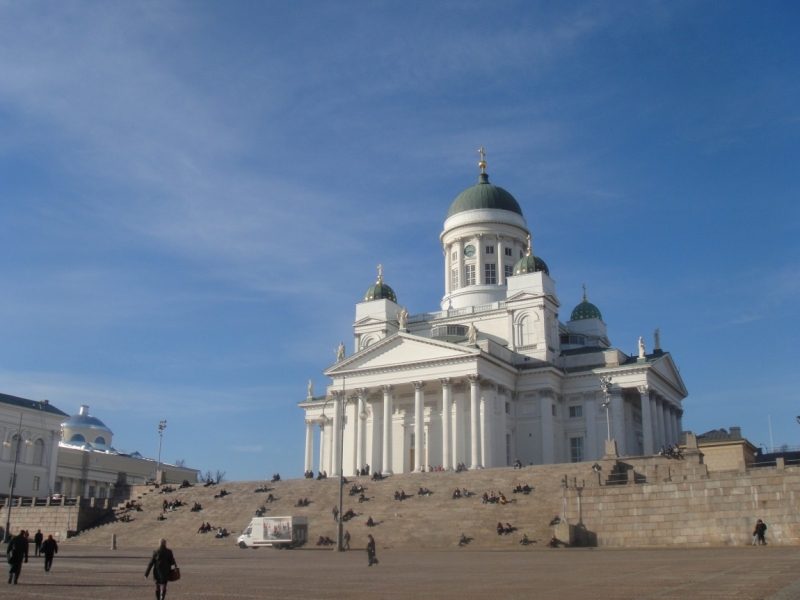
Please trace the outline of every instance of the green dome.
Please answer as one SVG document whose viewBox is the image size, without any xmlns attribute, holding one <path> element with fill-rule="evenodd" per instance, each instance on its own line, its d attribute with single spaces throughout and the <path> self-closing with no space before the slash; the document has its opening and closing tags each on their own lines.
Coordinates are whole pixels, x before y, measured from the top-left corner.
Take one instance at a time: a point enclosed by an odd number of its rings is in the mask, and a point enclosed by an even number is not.
<svg viewBox="0 0 800 600">
<path fill-rule="evenodd" d="M 571 321 L 595 318 L 602 320 L 602 314 L 596 306 L 584 299 L 579 305 L 575 307 L 571 314 Z"/>
<path fill-rule="evenodd" d="M 377 300 L 386 299 L 396 303 L 397 299 L 395 293 L 390 286 L 386 284 L 381 280 L 370 287 L 366 292 L 362 301 L 367 302 Z"/>
<path fill-rule="evenodd" d="M 478 209 L 497 209 L 509 211 L 522 216 L 521 208 L 515 198 L 508 192 L 502 188 L 489 184 L 487 173 L 480 173 L 478 184 L 465 190 L 458 195 L 452 203 L 447 214 L 447 218 L 462 212 Z"/>
<path fill-rule="evenodd" d="M 543 272 L 549 276 L 549 269 L 545 262 L 540 258 L 532 254 L 528 254 L 518 261 L 514 267 L 513 274 L 516 275 L 521 275 L 536 272 Z"/>
</svg>

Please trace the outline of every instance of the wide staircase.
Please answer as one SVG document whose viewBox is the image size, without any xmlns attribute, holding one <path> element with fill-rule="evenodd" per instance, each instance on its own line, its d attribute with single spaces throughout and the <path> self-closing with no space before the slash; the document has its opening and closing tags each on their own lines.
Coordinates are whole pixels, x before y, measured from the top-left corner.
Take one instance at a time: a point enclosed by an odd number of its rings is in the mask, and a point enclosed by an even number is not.
<svg viewBox="0 0 800 600">
<path fill-rule="evenodd" d="M 544 546 L 554 533 L 550 523 L 554 516 L 563 514 L 562 506 L 565 476 L 570 486 L 598 480 L 589 463 L 527 466 L 521 470 L 498 468 L 460 473 L 440 472 L 394 475 L 376 483 L 367 477 L 348 477 L 344 490 L 343 510 L 353 509 L 357 516 L 343 525 L 351 533 L 353 547 L 364 547 L 367 533 L 372 533 L 381 548 L 455 548 L 462 533 L 471 539 L 466 549 L 529 549 Z M 69 540 L 69 544 L 110 545 L 111 534 L 116 534 L 119 546 L 154 546 L 162 536 L 174 547 L 207 547 L 232 545 L 262 504 L 267 508 L 266 516 L 307 516 L 309 520 L 309 547 L 314 547 L 319 536 L 336 537 L 336 526 L 331 509 L 338 504 L 337 478 L 288 480 L 266 484 L 276 501 L 266 504 L 268 494 L 253 492 L 265 482 L 226 482 L 208 487 L 197 485 L 165 494 L 153 487 L 132 489 L 132 497 L 143 507 L 141 512 L 123 510 L 125 502 L 118 504 L 115 516 Z M 231 537 L 216 540 L 213 533 L 196 533 L 202 522 L 227 529 Z M 165 514 L 167 520 L 157 521 L 165 500 L 180 499 L 188 504 Z M 482 503 L 481 495 L 491 491 L 503 493 L 509 502 L 504 505 Z M 368 500 L 362 503 L 347 494 L 353 483 L 363 485 Z M 475 493 L 472 497 L 453 500 L 452 495 L 457 487 Z M 508 535 L 497 535 L 497 522 L 513 526 L 516 530 Z M 529 495 L 511 493 L 517 483 L 535 488 Z M 403 501 L 394 501 L 394 492 L 402 489 L 409 497 Z M 524 533 L 536 544 L 525 547 L 518 544 Z M 429 496 L 416 496 L 421 486 L 434 492 Z M 310 507 L 296 507 L 299 498 L 308 498 Z M 189 512 L 193 502 L 202 504 L 201 512 Z M 118 519 L 123 514 L 130 514 L 132 521 L 124 523 Z M 605 474 L 612 471 L 613 462 L 603 464 Z M 226 497 L 214 498 L 223 488 L 230 493 Z M 376 527 L 364 526 L 368 517 L 372 517 Z"/>
</svg>

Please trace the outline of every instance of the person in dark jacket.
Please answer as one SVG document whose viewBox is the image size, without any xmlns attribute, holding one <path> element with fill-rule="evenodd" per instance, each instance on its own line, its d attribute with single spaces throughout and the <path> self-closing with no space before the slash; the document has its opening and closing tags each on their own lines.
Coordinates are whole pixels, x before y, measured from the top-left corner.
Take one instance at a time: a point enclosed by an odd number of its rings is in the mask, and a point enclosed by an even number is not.
<svg viewBox="0 0 800 600">
<path fill-rule="evenodd" d="M 166 539 L 159 539 L 159 548 L 154 552 L 145 574 L 146 579 L 152 569 L 153 577 L 156 584 L 156 600 L 164 600 L 166 596 L 167 586 L 170 579 L 170 574 L 173 566 L 177 567 L 172 551 L 166 547 Z"/>
<path fill-rule="evenodd" d="M 44 537 L 40 529 L 38 529 L 34 537 L 35 551 L 35 556 L 39 556 L 42 543 L 43 543 Z"/>
<path fill-rule="evenodd" d="M 11 539 L 7 548 L 7 559 L 9 566 L 9 575 L 8 584 L 17 584 L 19 576 L 21 572 L 23 562 L 28 563 L 28 541 L 24 531 L 20 531 L 19 535 L 16 536 Z"/>
<path fill-rule="evenodd" d="M 366 551 L 368 555 L 368 566 L 372 566 L 374 564 L 378 564 L 378 561 L 376 557 L 376 547 L 374 539 L 372 535 L 368 535 L 369 540 L 367 546 Z"/>
<path fill-rule="evenodd" d="M 45 571 L 48 573 L 52 565 L 54 554 L 58 552 L 58 546 L 52 535 L 48 535 L 48 538 L 41 545 L 41 554 L 45 556 L 44 567 Z"/>
</svg>

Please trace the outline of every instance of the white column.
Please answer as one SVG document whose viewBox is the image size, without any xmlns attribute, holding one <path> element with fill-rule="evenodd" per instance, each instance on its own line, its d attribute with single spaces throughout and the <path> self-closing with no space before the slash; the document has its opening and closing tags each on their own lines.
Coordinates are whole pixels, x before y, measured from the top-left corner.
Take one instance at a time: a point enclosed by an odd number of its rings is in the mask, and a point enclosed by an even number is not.
<svg viewBox="0 0 800 600">
<path fill-rule="evenodd" d="M 464 247 L 464 242 L 462 238 L 457 239 L 457 246 L 458 254 L 457 259 L 458 279 L 458 283 L 459 287 L 465 287 L 465 282 L 464 278 L 465 274 L 465 264 L 463 251 Z"/>
<path fill-rule="evenodd" d="M 305 462 L 304 471 L 307 472 L 313 470 L 313 431 L 314 421 L 309 419 L 305 420 L 306 426 L 306 433 L 305 456 Z"/>
<path fill-rule="evenodd" d="M 645 385 L 640 385 L 637 389 L 640 395 L 642 419 L 643 439 L 643 454 L 648 455 L 655 454 L 653 434 L 652 418 L 653 416 L 651 411 L 650 400 L 649 386 Z"/>
<path fill-rule="evenodd" d="M 358 395 L 358 401 L 356 405 L 357 435 L 356 462 L 356 468 L 357 472 L 364 468 L 366 463 L 366 420 L 361 418 L 361 412 L 366 413 L 367 403 L 367 398 L 368 388 L 358 388 L 356 391 Z"/>
<path fill-rule="evenodd" d="M 465 430 L 464 410 L 465 404 L 465 387 L 462 383 L 454 387 L 455 396 L 454 401 L 455 407 L 453 425 L 453 469 L 460 463 L 466 463 L 465 448 L 466 441 Z"/>
<path fill-rule="evenodd" d="M 678 437 L 679 444 L 682 440 L 681 439 L 683 430 L 682 425 L 682 420 L 683 410 L 679 408 L 676 412 L 676 421 Z"/>
<path fill-rule="evenodd" d="M 476 251 L 477 257 L 476 270 L 476 285 L 481 285 L 485 283 L 484 270 L 485 259 L 484 252 L 484 246 L 482 238 L 482 234 L 476 234 Z"/>
<path fill-rule="evenodd" d="M 322 423 L 319 424 L 320 434 L 320 452 L 318 470 L 320 472 L 326 470 L 325 461 L 326 458 L 325 453 L 326 444 L 325 427 Z"/>
<path fill-rule="evenodd" d="M 425 381 L 414 381 L 413 384 L 415 391 L 415 419 L 414 424 L 415 446 L 415 456 L 413 472 L 421 472 L 424 462 L 424 453 L 425 449 L 424 438 L 424 393 Z"/>
<path fill-rule="evenodd" d="M 497 258 L 497 281 L 499 285 L 504 285 L 506 284 L 504 268 L 504 245 L 502 236 L 497 235 L 497 242 L 496 246 Z"/>
<path fill-rule="evenodd" d="M 453 445 L 451 441 L 451 436 L 452 426 L 451 422 L 452 408 L 452 387 L 450 378 L 441 378 L 440 382 L 442 386 L 442 447 L 443 451 L 442 460 L 442 466 L 444 470 L 451 470 L 452 466 Z"/>
<path fill-rule="evenodd" d="M 584 412 L 586 427 L 586 461 L 594 461 L 601 457 L 603 453 L 599 452 L 597 430 L 597 421 L 596 404 L 593 393 L 584 393 Z"/>
<path fill-rule="evenodd" d="M 445 268 L 445 291 L 448 295 L 452 290 L 452 276 L 451 272 L 452 268 L 451 263 L 451 246 L 445 243 L 444 248 L 445 262 L 444 260 Z"/>
<path fill-rule="evenodd" d="M 674 406 L 670 405 L 670 413 L 671 435 L 672 439 L 671 443 L 675 444 L 679 443 L 679 439 L 680 435 L 678 431 L 677 424 L 677 419 L 676 410 Z"/>
<path fill-rule="evenodd" d="M 332 392 L 334 397 L 333 406 L 333 417 L 331 469 L 330 476 L 338 476 L 342 465 L 340 463 L 341 458 L 342 430 L 341 414 L 342 404 L 345 400 L 345 395 L 343 391 L 338 390 Z"/>
<path fill-rule="evenodd" d="M 657 435 L 656 439 L 657 451 L 659 451 L 662 446 L 666 446 L 666 439 L 664 425 L 663 404 L 663 400 L 660 396 L 656 395 L 656 425 Z"/>
<path fill-rule="evenodd" d="M 469 375 L 470 387 L 471 411 L 471 464 L 470 469 L 477 469 L 482 468 L 480 462 L 479 420 L 480 406 L 480 375 Z"/>
<path fill-rule="evenodd" d="M 552 411 L 553 402 L 551 397 L 554 393 L 550 390 L 540 390 L 540 404 L 542 448 L 542 464 L 552 464 L 555 462 L 554 457 L 554 427 Z"/>
<path fill-rule="evenodd" d="M 656 394 L 652 389 L 649 393 L 649 399 L 651 419 L 653 446 L 653 454 L 658 453 L 660 449 L 659 435 L 658 430 L 658 406 L 656 398 Z"/>
<path fill-rule="evenodd" d="M 481 454 L 482 458 L 481 462 L 484 468 L 489 468 L 494 466 L 492 431 L 493 431 L 495 391 L 496 387 L 493 382 L 486 382 L 481 391 Z"/>
<path fill-rule="evenodd" d="M 668 445 L 670 442 L 670 426 L 669 407 L 669 403 L 666 398 L 662 398 L 662 408 L 664 427 L 664 435 L 665 445 Z"/>
<path fill-rule="evenodd" d="M 428 452 L 429 444 L 429 424 L 424 424 L 423 431 L 423 436 L 422 440 L 423 448 L 423 458 L 422 471 L 428 471 L 429 465 L 430 465 L 429 460 Z"/>
<path fill-rule="evenodd" d="M 370 469 L 370 473 L 381 470 L 382 461 L 382 427 L 383 419 L 382 415 L 383 411 L 382 403 L 376 403 L 368 404 L 371 415 L 368 421 L 369 443 L 365 460 L 369 460 Z"/>
<path fill-rule="evenodd" d="M 382 474 L 387 475 L 392 474 L 392 437 L 393 397 L 393 385 L 382 385 L 384 405 L 383 424 L 383 455 Z"/>
<path fill-rule="evenodd" d="M 618 388 L 612 388 L 611 393 L 611 424 L 612 436 L 617 444 L 617 450 L 619 454 L 627 453 L 627 444 L 625 428 L 624 411 L 624 402 L 622 390 Z"/>
</svg>

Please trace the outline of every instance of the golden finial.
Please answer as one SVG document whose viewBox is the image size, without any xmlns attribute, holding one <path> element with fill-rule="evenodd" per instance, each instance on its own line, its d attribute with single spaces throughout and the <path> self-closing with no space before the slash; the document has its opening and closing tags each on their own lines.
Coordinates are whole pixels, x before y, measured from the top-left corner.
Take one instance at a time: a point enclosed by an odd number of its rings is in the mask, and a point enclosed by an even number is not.
<svg viewBox="0 0 800 600">
<path fill-rule="evenodd" d="M 583 302 L 587 302 L 586 287 L 585 282 L 582 287 L 583 289 Z"/>
<path fill-rule="evenodd" d="M 527 239 L 527 247 L 526 256 L 530 256 L 532 253 L 531 236 L 532 235 L 528 234 Z"/>
<path fill-rule="evenodd" d="M 482 147 L 478 150 L 480 155 L 481 159 L 479 163 L 479 167 L 481 168 L 481 174 L 485 174 L 486 163 L 485 160 L 485 153 L 483 147 Z"/>
<path fill-rule="evenodd" d="M 378 278 L 377 283 L 382 283 L 382 266 L 380 263 L 377 267 L 378 271 Z"/>
</svg>

